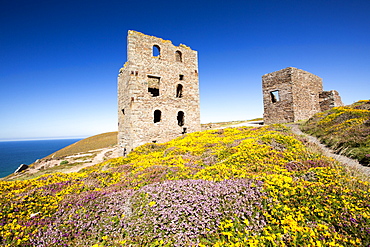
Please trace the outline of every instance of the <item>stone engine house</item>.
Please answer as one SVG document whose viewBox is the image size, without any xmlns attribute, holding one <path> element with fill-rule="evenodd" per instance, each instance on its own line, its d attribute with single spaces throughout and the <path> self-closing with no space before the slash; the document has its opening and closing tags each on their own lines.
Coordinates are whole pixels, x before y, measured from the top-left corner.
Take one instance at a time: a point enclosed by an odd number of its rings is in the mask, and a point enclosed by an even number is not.
<svg viewBox="0 0 370 247">
<path fill-rule="evenodd" d="M 264 108 L 264 120 L 265 124 L 283 123 L 294 122 L 309 118 L 316 113 L 330 109 L 330 108 L 343 105 L 340 97 L 337 91 L 323 91 L 322 79 L 319 77 L 303 70 L 291 67 L 289 67 L 284 69 L 264 75 L 262 77 L 262 84 Z"/>
<path fill-rule="evenodd" d="M 201 130 L 200 121 L 198 74 L 198 63 L 197 52 L 182 44 L 174 46 L 171 41 L 129 30 L 127 40 L 127 61 L 120 70 L 118 77 L 118 142 L 125 156 L 134 148 L 146 143 L 159 143 L 168 141 L 184 134 Z"/>
</svg>

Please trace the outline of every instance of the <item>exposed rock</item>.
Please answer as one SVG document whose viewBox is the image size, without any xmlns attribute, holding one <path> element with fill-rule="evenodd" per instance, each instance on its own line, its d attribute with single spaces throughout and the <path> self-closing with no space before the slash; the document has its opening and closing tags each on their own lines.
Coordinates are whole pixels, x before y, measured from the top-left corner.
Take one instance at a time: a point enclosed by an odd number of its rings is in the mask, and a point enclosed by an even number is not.
<svg viewBox="0 0 370 247">
<path fill-rule="evenodd" d="M 18 173 L 27 169 L 28 169 L 29 166 L 25 164 L 21 164 L 15 171 L 14 173 Z"/>
</svg>

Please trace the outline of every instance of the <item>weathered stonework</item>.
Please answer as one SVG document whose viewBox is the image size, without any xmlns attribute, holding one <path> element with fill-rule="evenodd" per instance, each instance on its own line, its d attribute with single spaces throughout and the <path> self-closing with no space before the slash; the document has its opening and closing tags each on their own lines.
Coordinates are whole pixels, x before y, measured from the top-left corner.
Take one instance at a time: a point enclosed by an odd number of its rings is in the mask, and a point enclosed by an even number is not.
<svg viewBox="0 0 370 247">
<path fill-rule="evenodd" d="M 282 123 L 295 122 L 300 120 L 307 119 L 316 113 L 325 110 L 328 106 L 332 107 L 342 105 L 340 97 L 336 91 L 323 92 L 322 79 L 319 77 L 303 70 L 291 67 L 289 67 L 282 70 L 270 73 L 262 76 L 262 82 L 264 109 L 264 120 L 265 124 Z"/>
<path fill-rule="evenodd" d="M 333 90 L 329 91 L 324 91 L 320 93 L 319 97 L 320 101 L 320 105 L 321 111 L 325 111 L 330 109 L 334 107 L 341 106 L 343 105 L 341 98 L 336 90 Z"/>
<path fill-rule="evenodd" d="M 127 61 L 121 69 L 118 78 L 118 142 L 121 147 L 124 155 L 140 145 L 151 142 L 165 142 L 184 134 L 201 130 L 200 120 L 197 52 L 184 45 L 174 46 L 171 41 L 147 35 L 134 31 L 128 31 Z"/>
</svg>

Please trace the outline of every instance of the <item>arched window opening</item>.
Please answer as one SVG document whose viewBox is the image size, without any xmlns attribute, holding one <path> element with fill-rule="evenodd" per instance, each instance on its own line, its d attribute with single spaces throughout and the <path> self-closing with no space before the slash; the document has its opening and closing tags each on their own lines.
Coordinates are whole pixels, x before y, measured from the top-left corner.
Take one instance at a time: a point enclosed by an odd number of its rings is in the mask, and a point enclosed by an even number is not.
<svg viewBox="0 0 370 247">
<path fill-rule="evenodd" d="M 271 98 L 272 103 L 275 103 L 280 101 L 279 92 L 277 89 L 276 91 L 274 91 L 270 92 Z"/>
<path fill-rule="evenodd" d="M 158 45 L 154 45 L 153 48 L 153 56 L 156 57 L 160 55 L 160 47 Z"/>
<path fill-rule="evenodd" d="M 184 113 L 183 111 L 179 111 L 177 115 L 177 119 L 178 123 L 179 126 L 183 126 L 184 124 Z"/>
<path fill-rule="evenodd" d="M 180 84 L 178 84 L 176 90 L 176 97 L 178 98 L 182 98 L 183 86 Z"/>
<path fill-rule="evenodd" d="M 177 62 L 182 62 L 182 53 L 180 51 L 176 51 L 175 53 L 175 57 Z"/>
<path fill-rule="evenodd" d="M 154 113 L 154 123 L 160 122 L 161 120 L 161 111 L 159 110 L 155 110 Z"/>
</svg>

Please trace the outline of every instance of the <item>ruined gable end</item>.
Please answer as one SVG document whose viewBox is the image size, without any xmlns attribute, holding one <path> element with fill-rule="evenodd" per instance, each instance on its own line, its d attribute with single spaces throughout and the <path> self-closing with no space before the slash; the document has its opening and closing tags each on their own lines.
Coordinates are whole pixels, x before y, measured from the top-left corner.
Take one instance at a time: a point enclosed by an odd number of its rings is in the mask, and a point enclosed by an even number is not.
<svg viewBox="0 0 370 247">
<path fill-rule="evenodd" d="M 122 149 L 124 155 L 136 147 L 146 143 L 159 143 L 168 141 L 184 134 L 200 130 L 199 90 L 198 79 L 198 63 L 197 52 L 185 45 L 174 46 L 171 41 L 133 31 L 128 31 L 127 44 L 127 61 L 118 76 L 118 142 Z"/>
</svg>

